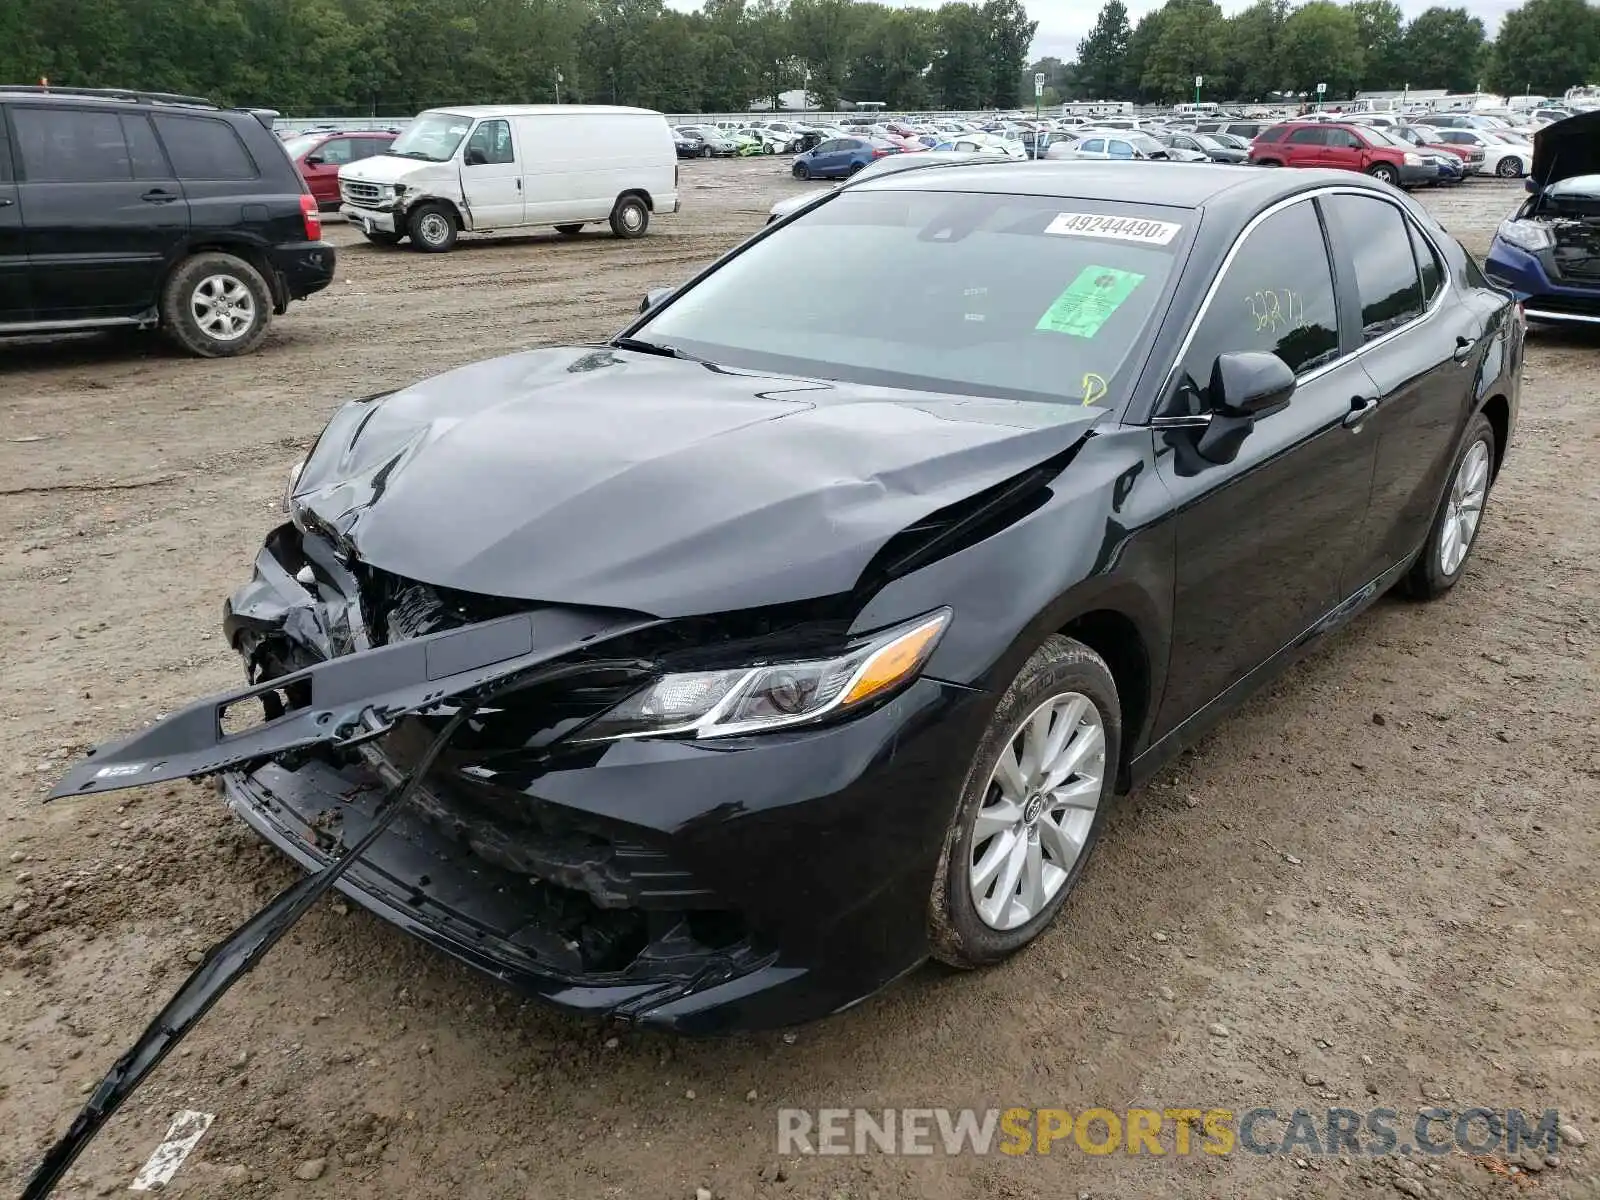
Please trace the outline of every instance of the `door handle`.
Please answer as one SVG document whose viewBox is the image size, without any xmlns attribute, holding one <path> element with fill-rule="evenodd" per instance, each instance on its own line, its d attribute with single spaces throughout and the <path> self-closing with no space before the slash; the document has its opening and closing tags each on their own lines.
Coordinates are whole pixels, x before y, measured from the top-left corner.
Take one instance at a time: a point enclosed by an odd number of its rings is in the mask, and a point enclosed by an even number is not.
<svg viewBox="0 0 1600 1200">
<path fill-rule="evenodd" d="M 1360 425 L 1379 405 L 1379 398 L 1375 396 L 1368 397 L 1356 396 L 1351 398 L 1351 406 L 1350 410 L 1343 419 L 1342 424 L 1348 428 L 1354 428 Z"/>
<path fill-rule="evenodd" d="M 1477 343 L 1475 339 L 1462 335 L 1458 335 L 1452 357 L 1455 362 L 1464 365 L 1469 361 L 1475 350 Z"/>
<path fill-rule="evenodd" d="M 152 189 L 140 196 L 144 202 L 161 204 L 176 201 L 179 197 L 162 189 Z"/>
<path fill-rule="evenodd" d="M 0 208 L 11 206 L 15 204 L 15 200 L 10 197 L 0 197 Z"/>
</svg>

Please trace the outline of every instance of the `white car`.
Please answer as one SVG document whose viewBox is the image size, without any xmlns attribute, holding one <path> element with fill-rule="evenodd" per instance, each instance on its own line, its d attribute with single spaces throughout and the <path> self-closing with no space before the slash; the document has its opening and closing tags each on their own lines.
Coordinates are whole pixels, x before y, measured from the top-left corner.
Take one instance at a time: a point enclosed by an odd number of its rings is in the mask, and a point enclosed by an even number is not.
<svg viewBox="0 0 1600 1200">
<path fill-rule="evenodd" d="M 768 127 L 749 126 L 735 131 L 737 134 L 754 138 L 761 142 L 763 154 L 776 154 L 788 152 L 798 140 L 797 136 L 785 131 L 781 131 Z"/>
<path fill-rule="evenodd" d="M 1454 145 L 1467 145 L 1480 147 L 1484 154 L 1483 171 L 1505 179 L 1523 177 L 1531 167 L 1533 152 L 1531 144 L 1495 132 L 1477 129 L 1445 128 L 1437 131 L 1441 142 Z"/>
<path fill-rule="evenodd" d="M 981 133 L 964 133 L 950 139 L 951 150 L 945 153 L 976 155 L 1019 160 L 1030 157 L 1022 143 L 995 134 Z"/>
</svg>

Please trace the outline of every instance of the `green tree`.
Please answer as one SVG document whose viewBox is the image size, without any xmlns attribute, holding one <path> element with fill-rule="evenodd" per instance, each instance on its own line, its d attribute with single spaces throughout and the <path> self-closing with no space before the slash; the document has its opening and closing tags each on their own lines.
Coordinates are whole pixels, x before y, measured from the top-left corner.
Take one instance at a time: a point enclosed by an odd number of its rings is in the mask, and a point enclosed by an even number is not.
<svg viewBox="0 0 1600 1200">
<path fill-rule="evenodd" d="M 941 106 L 952 109 L 978 109 L 983 107 L 991 89 L 990 68 L 985 34 L 978 9 L 966 3 L 945 3 L 935 15 L 936 46 L 930 77 L 933 88 Z"/>
<path fill-rule="evenodd" d="M 1131 30 L 1124 0 L 1107 0 L 1089 34 L 1078 45 L 1077 76 L 1079 93 L 1088 99 L 1105 99 L 1120 98 L 1124 93 Z"/>
<path fill-rule="evenodd" d="M 1356 19 L 1364 58 L 1364 66 L 1361 87 L 1366 90 L 1386 90 L 1403 86 L 1407 67 L 1404 56 L 1403 15 L 1398 5 L 1391 0 L 1354 0 L 1347 6 Z"/>
<path fill-rule="evenodd" d="M 983 32 L 984 51 L 987 68 L 986 104 L 997 108 L 1010 106 L 1015 103 L 1015 83 L 1027 60 L 1026 56 L 1037 28 L 1037 22 L 1029 18 L 1021 0 L 985 0 L 978 12 L 978 20 Z"/>
<path fill-rule="evenodd" d="M 1584 0 L 1529 0 L 1520 8 L 1506 13 L 1494 46 L 1488 76 L 1489 86 L 1500 93 L 1532 93 L 1559 96 L 1568 88 L 1592 81 L 1600 67 L 1600 12 Z"/>
<path fill-rule="evenodd" d="M 1281 50 L 1284 70 L 1290 89 L 1314 96 L 1317 83 L 1326 83 L 1328 100 L 1348 98 L 1357 89 L 1362 77 L 1364 63 L 1357 18 L 1348 8 L 1328 0 L 1312 0 L 1291 13 L 1285 22 Z"/>
<path fill-rule="evenodd" d="M 1287 86 L 1281 55 L 1284 30 L 1288 13 L 1286 0 L 1258 0 L 1229 20 L 1222 39 L 1223 72 L 1226 82 L 1225 94 L 1245 100 L 1261 100 Z"/>
<path fill-rule="evenodd" d="M 1156 46 L 1160 41 L 1168 11 L 1164 8 L 1150 11 L 1142 17 L 1129 38 L 1127 51 L 1123 60 L 1123 73 L 1119 91 L 1120 97 L 1142 102 L 1155 99 L 1144 85 L 1147 65 Z"/>
<path fill-rule="evenodd" d="M 1142 79 L 1144 93 L 1162 101 L 1177 101 L 1193 95 L 1195 76 L 1211 78 L 1214 90 L 1222 83 L 1225 22 L 1221 9 L 1211 0 L 1167 0 L 1158 33 L 1145 58 Z"/>
<path fill-rule="evenodd" d="M 1447 88 L 1452 91 L 1467 92 L 1477 89 L 1484 62 L 1485 32 L 1483 22 L 1463 8 L 1432 7 L 1420 14 L 1407 28 L 1404 39 L 1405 66 L 1410 77 L 1405 81 L 1415 88 Z"/>
</svg>

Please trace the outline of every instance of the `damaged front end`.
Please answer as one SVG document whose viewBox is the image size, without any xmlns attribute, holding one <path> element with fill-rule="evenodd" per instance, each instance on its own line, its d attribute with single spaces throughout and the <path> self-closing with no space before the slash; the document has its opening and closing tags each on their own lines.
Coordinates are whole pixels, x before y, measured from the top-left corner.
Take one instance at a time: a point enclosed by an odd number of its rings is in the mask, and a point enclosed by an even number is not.
<svg viewBox="0 0 1600 1200">
<path fill-rule="evenodd" d="M 1600 324 L 1600 118 L 1600 114 L 1585 114 L 1551 124 L 1536 136 L 1532 168 L 1526 184 L 1531 195 L 1498 228 L 1485 265 L 1489 279 L 1513 292 L 1524 305 L 1527 318 L 1554 323 Z"/>
</svg>

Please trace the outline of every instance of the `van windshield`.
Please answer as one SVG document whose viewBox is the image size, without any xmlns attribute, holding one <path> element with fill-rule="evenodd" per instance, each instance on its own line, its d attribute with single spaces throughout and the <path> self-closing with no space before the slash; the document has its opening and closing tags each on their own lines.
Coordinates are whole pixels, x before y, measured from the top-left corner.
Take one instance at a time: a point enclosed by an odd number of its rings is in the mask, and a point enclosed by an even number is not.
<svg viewBox="0 0 1600 1200">
<path fill-rule="evenodd" d="M 393 141 L 385 152 L 388 155 L 434 162 L 449 161 L 473 124 L 472 118 L 455 114 L 437 113 L 422 116 L 414 121 Z"/>
</svg>

